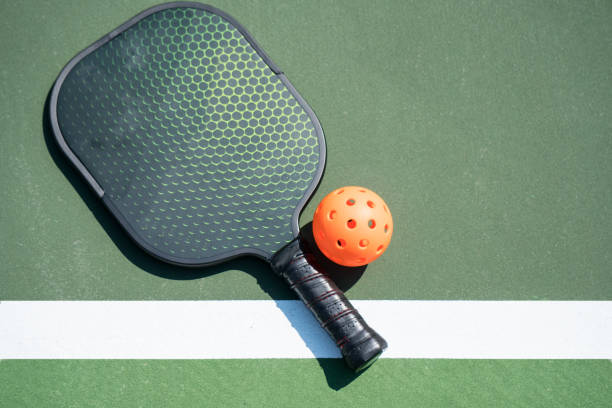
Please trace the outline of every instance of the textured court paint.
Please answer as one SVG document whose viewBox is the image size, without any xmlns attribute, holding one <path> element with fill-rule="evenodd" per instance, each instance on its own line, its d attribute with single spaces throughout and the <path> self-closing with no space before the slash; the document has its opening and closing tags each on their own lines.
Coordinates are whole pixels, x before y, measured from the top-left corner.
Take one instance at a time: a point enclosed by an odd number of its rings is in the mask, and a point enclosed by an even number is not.
<svg viewBox="0 0 612 408">
<path fill-rule="evenodd" d="M 342 185 L 360 184 L 377 191 L 393 208 L 395 235 L 386 254 L 368 267 L 360 281 L 347 292 L 350 298 L 372 299 L 611 299 L 612 197 L 612 124 L 612 10 L 606 1 L 533 3 L 528 1 L 456 3 L 442 1 L 294 3 L 254 1 L 218 1 L 214 3 L 244 24 L 315 110 L 328 137 L 328 164 L 322 185 L 302 217 L 302 224 L 310 220 L 316 204 L 325 194 Z M 63 165 L 79 194 L 51 158 L 42 136 L 43 102 L 61 68 L 78 51 L 155 2 L 134 0 L 102 5 L 98 2 L 3 2 L 0 53 L 4 58 L 0 69 L 2 137 L 0 148 L 0 272 L 0 299 L 254 299 L 291 298 L 291 293 L 267 277 L 268 269 L 262 262 L 241 260 L 206 271 L 179 270 L 154 262 L 133 246 L 67 164 Z"/>
<path fill-rule="evenodd" d="M 356 379 L 343 367 L 341 360 L 223 360 L 187 361 L 0 361 L 0 407 L 39 407 L 42 400 L 47 407 L 83 406 L 94 407 L 166 407 L 170 406 L 277 407 L 318 407 L 322 406 L 379 407 L 523 407 L 527 408 L 554 407 L 580 407 L 599 408 L 608 407 L 612 396 L 612 364 L 607 361 L 539 361 L 441 360 L 381 360 Z"/>
<path fill-rule="evenodd" d="M 327 135 L 329 160 L 322 186 L 301 219 L 308 222 L 319 198 L 341 185 L 360 184 L 378 191 L 393 209 L 396 230 L 389 249 L 348 293 L 351 298 L 389 299 L 611 299 L 612 209 L 611 162 L 612 58 L 612 10 L 608 1 L 493 2 L 403 1 L 218 1 L 213 4 L 231 14 L 248 28 L 318 114 Z M 183 271 L 153 261 L 132 245 L 85 186 L 63 165 L 67 178 L 50 157 L 42 137 L 42 103 L 63 65 L 79 50 L 157 1 L 132 0 L 39 2 L 30 0 L 0 4 L 0 73 L 2 137 L 0 143 L 0 299 L 287 299 L 292 293 L 273 282 L 263 261 L 241 260 L 209 270 Z M 314 402 L 310 405 L 383 406 L 568 406 L 606 407 L 612 399 L 612 364 L 605 361 L 499 361 L 383 360 L 336 393 L 347 380 L 337 360 L 240 361 L 179 362 L 0 361 L 0 405 L 11 406 L 120 406 L 194 406 L 295 405 L 295 401 Z"/>
<path fill-rule="evenodd" d="M 275 358 L 341 358 L 339 350 L 301 301 L 134 301 L 112 302 L 99 301 L 37 302 L 0 302 L 0 359 L 40 358 L 45 359 L 224 359 Z M 612 302 L 414 301 L 353 301 L 354 305 L 367 320 L 383 334 L 390 345 L 381 358 L 570 359 L 612 359 Z"/>
</svg>

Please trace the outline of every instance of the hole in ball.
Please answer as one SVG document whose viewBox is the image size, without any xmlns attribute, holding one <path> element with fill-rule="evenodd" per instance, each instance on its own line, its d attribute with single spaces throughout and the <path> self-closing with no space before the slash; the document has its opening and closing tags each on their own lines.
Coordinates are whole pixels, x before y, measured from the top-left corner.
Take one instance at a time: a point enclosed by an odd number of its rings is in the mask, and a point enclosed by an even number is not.
<svg viewBox="0 0 612 408">
<path fill-rule="evenodd" d="M 338 239 L 337 242 L 337 246 L 340 248 L 344 248 L 346 245 L 346 241 L 343 239 Z"/>
<path fill-rule="evenodd" d="M 362 248 L 364 248 L 368 246 L 369 245 L 369 241 L 366 239 L 361 239 L 359 242 L 359 246 Z"/>
<path fill-rule="evenodd" d="M 384 228 L 384 232 L 387 233 L 389 228 L 388 229 L 388 224 L 385 224 Z"/>
<path fill-rule="evenodd" d="M 373 201 L 369 200 L 367 202 L 368 207 L 373 208 L 375 207 L 375 205 Z"/>
<path fill-rule="evenodd" d="M 338 190 L 337 190 L 335 194 L 339 195 L 343 193 L 344 191 L 344 189 L 340 189 Z"/>
<path fill-rule="evenodd" d="M 352 206 L 354 205 L 356 201 L 352 198 L 351 198 L 347 200 L 346 203 L 348 206 Z"/>
<path fill-rule="evenodd" d="M 368 222 L 368 227 L 372 229 L 374 229 L 376 227 L 376 223 L 374 219 L 370 219 Z"/>
<path fill-rule="evenodd" d="M 376 251 L 378 253 L 382 252 L 382 251 L 384 247 L 383 245 L 379 245 Z"/>
<path fill-rule="evenodd" d="M 354 229 L 356 226 L 356 221 L 353 219 L 349 219 L 347 222 L 347 227 L 350 229 Z"/>
<path fill-rule="evenodd" d="M 337 212 L 334 210 L 332 210 L 328 215 L 328 216 L 330 220 L 334 220 L 337 216 Z"/>
</svg>

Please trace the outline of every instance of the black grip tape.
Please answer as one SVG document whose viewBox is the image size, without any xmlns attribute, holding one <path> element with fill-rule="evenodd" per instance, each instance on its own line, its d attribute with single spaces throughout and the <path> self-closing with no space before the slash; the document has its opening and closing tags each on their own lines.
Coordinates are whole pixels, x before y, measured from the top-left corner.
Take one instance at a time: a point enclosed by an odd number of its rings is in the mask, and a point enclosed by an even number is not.
<svg viewBox="0 0 612 408">
<path fill-rule="evenodd" d="M 361 316 L 334 282 L 317 267 L 316 260 L 307 246 L 300 238 L 296 238 L 274 255 L 271 261 L 272 270 L 286 281 L 310 310 L 339 347 L 346 363 L 352 370 L 359 371 L 367 367 L 374 362 L 387 346 L 386 342 L 377 332 L 370 328 Z"/>
</svg>

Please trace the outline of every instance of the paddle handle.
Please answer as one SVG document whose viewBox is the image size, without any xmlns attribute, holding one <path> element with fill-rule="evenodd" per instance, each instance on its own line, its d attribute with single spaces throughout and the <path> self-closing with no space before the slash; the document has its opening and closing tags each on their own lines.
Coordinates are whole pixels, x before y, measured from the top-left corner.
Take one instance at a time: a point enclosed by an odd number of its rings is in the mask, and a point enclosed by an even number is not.
<svg viewBox="0 0 612 408">
<path fill-rule="evenodd" d="M 333 281 L 317 267 L 313 254 L 300 238 L 296 239 L 281 249 L 271 260 L 272 269 L 288 283 L 290 287 L 300 298 L 339 347 L 346 363 L 352 370 L 359 371 L 366 368 L 375 361 L 387 346 L 386 341 L 365 322 L 363 318 Z"/>
</svg>

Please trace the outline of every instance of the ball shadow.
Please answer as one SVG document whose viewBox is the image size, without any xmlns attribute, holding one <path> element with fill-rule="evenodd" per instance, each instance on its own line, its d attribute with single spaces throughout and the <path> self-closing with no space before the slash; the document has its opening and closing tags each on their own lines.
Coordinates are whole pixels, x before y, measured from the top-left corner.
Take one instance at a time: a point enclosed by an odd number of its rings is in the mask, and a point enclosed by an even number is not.
<svg viewBox="0 0 612 408">
<path fill-rule="evenodd" d="M 303 226 L 300 233 L 304 242 L 313 254 L 317 261 L 317 265 L 330 277 L 343 292 L 347 291 L 361 278 L 367 267 L 367 265 L 356 267 L 348 267 L 337 264 L 327 258 L 319 249 L 314 240 L 312 229 L 312 221 Z"/>
</svg>

